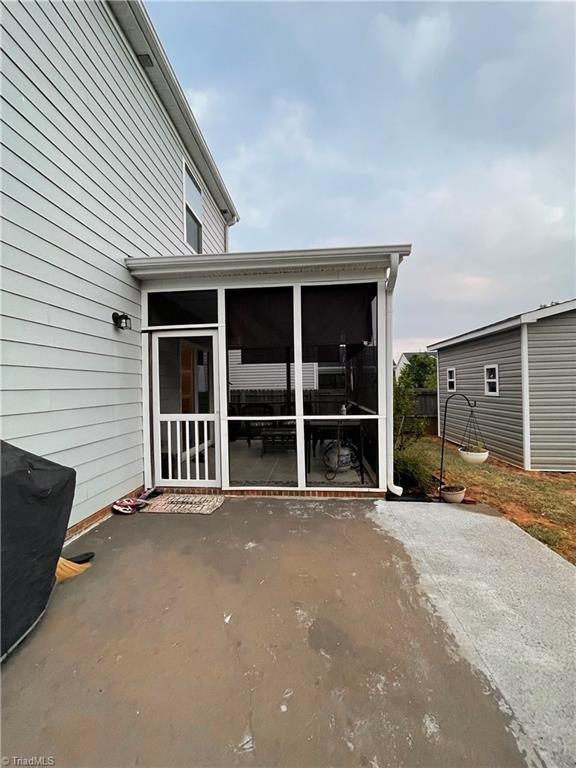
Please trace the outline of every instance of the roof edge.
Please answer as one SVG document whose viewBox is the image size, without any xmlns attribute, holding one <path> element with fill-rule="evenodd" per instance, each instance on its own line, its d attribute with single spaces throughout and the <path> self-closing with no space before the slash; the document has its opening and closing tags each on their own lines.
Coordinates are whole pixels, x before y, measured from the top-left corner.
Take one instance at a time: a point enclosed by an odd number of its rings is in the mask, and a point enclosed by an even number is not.
<svg viewBox="0 0 576 768">
<path fill-rule="evenodd" d="M 576 298 L 545 307 L 540 308 L 508 318 L 504 320 L 473 330 L 472 331 L 442 340 L 427 346 L 427 351 L 434 351 L 459 344 L 473 339 L 498 333 L 526 324 L 533 323 L 545 318 L 551 316 L 574 310 L 576 310 Z"/>
<path fill-rule="evenodd" d="M 142 0 L 106 0 L 107 4 L 123 32 L 135 55 L 149 54 L 152 58 L 154 73 L 145 69 L 148 80 L 168 113 L 188 152 L 198 167 L 209 190 L 214 197 L 226 222 L 230 226 L 239 221 L 239 214 L 191 109 Z M 168 90 L 171 98 L 167 98 L 158 88 L 157 73 Z M 137 40 L 141 35 L 148 50 L 141 50 L 142 44 Z"/>
<path fill-rule="evenodd" d="M 511 329 L 521 325 L 521 320 L 519 315 L 518 317 L 484 327 L 476 330 L 443 340 L 427 346 L 427 351 L 434 351 L 485 336 L 490 335 Z"/>
<path fill-rule="evenodd" d="M 227 252 L 229 253 L 157 257 L 129 258 L 125 259 L 125 263 L 132 276 L 141 279 L 151 279 L 208 274 L 263 272 L 295 271 L 303 269 L 334 269 L 355 268 L 366 270 L 370 268 L 386 270 L 390 265 L 392 254 L 398 254 L 400 261 L 411 253 L 411 245 L 396 245 L 394 246 L 370 246 L 322 249 L 266 251 L 256 252 Z"/>
</svg>

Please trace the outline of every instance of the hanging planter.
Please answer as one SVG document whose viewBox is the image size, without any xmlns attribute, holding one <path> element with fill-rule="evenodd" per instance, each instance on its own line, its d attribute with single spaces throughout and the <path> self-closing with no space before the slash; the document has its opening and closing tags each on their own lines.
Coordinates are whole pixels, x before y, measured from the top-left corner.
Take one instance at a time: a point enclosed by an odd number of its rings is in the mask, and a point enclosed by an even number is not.
<svg viewBox="0 0 576 768">
<path fill-rule="evenodd" d="M 466 487 L 462 485 L 442 485 L 440 491 L 441 497 L 445 502 L 452 503 L 462 503 L 464 499 L 466 491 Z"/>
<path fill-rule="evenodd" d="M 458 450 L 462 459 L 468 463 L 477 465 L 482 464 L 488 459 L 489 453 L 483 443 L 474 443 L 461 446 Z"/>
<path fill-rule="evenodd" d="M 440 481 L 438 491 L 439 499 L 451 503 L 462 503 L 467 489 L 462 485 L 447 485 L 443 484 L 444 476 L 444 449 L 446 437 L 446 424 L 449 402 L 455 398 L 460 398 L 464 400 L 470 409 L 468 419 L 460 443 L 459 454 L 467 463 L 480 465 L 485 462 L 489 455 L 480 432 L 479 426 L 474 414 L 474 410 L 477 404 L 475 400 L 470 400 L 464 393 L 454 393 L 447 397 L 444 406 L 440 471 Z"/>
</svg>

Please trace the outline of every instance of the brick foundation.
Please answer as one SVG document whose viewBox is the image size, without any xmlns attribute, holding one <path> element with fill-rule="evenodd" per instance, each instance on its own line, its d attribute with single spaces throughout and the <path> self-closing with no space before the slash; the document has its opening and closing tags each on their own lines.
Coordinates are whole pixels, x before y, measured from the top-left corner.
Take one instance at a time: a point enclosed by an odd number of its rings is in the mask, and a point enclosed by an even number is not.
<svg viewBox="0 0 576 768">
<path fill-rule="evenodd" d="M 237 488 L 224 491 L 218 488 L 189 488 L 191 487 L 179 488 L 171 487 L 169 488 L 160 486 L 159 489 L 166 493 L 211 495 L 238 496 L 244 496 L 261 497 L 265 496 L 284 497 L 348 498 L 386 498 L 386 491 L 381 491 L 330 490 L 321 490 L 273 489 L 262 490 Z"/>
<path fill-rule="evenodd" d="M 101 522 L 112 514 L 112 503 L 101 509 L 67 529 L 65 540 L 66 541 L 92 527 L 98 523 Z M 130 493 L 124 494 L 124 497 L 137 497 L 144 491 L 143 486 L 141 486 Z"/>
</svg>

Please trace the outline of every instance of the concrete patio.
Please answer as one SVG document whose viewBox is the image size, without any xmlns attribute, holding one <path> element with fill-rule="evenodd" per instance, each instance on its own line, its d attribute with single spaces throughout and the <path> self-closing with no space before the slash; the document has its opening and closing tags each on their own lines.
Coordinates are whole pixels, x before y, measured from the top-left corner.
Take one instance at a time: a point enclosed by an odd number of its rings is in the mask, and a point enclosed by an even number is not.
<svg viewBox="0 0 576 768">
<path fill-rule="evenodd" d="M 3 756 L 53 756 L 55 766 L 359 766 L 366 768 L 393 766 L 567 766 L 572 760 L 574 642 L 572 637 L 574 568 L 504 519 L 447 505 L 328 500 L 230 498 L 213 515 L 143 515 L 110 519 L 69 546 L 68 553 L 95 550 L 94 566 L 86 574 L 57 588 L 43 622 L 3 666 Z"/>
</svg>

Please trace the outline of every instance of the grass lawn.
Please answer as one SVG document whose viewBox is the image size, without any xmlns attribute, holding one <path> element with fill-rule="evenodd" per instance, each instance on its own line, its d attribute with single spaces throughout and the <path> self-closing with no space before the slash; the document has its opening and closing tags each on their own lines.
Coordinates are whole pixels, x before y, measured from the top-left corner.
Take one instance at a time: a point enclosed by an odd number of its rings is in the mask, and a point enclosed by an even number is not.
<svg viewBox="0 0 576 768">
<path fill-rule="evenodd" d="M 469 465 L 457 455 L 457 448 L 447 443 L 445 453 L 445 483 L 463 483 L 467 489 L 467 497 L 486 503 L 497 509 L 508 518 L 571 562 L 576 563 L 576 475 L 567 473 L 552 473 L 526 472 L 491 458 L 483 465 Z M 429 471 L 437 477 L 439 473 L 440 457 L 440 439 L 425 437 L 407 450 L 419 454 L 424 460 Z"/>
</svg>

